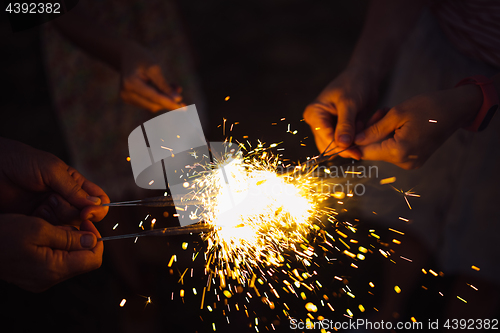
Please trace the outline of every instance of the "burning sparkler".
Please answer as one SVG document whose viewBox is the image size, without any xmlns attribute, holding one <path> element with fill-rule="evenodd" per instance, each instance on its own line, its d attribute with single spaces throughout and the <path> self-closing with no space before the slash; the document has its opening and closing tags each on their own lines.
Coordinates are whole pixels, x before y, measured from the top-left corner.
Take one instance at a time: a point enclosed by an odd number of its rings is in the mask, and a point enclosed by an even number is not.
<svg viewBox="0 0 500 333">
<path fill-rule="evenodd" d="M 271 157 L 261 145 L 246 155 L 226 156 L 214 163 L 204 176 L 195 180 L 196 192 L 192 195 L 202 203 L 198 217 L 214 228 L 203 236 L 208 245 L 208 260 L 207 265 L 214 274 L 224 271 L 224 275 L 236 276 L 241 284 L 248 285 L 255 271 L 260 269 L 260 265 L 271 266 L 281 266 L 284 261 L 282 253 L 286 251 L 297 251 L 298 244 L 303 243 L 314 226 L 312 219 L 319 218 L 322 212 L 318 205 L 329 197 L 329 193 L 318 192 L 316 179 L 308 175 L 295 175 L 295 177 L 277 173 L 279 159 Z M 240 145 L 241 149 L 246 149 L 245 145 Z"/>
<path fill-rule="evenodd" d="M 298 310 L 289 306 L 290 302 L 303 302 L 307 320 L 318 320 L 334 313 L 351 318 L 365 312 L 370 306 L 369 302 L 359 303 L 361 291 L 373 295 L 377 287 L 372 281 L 365 283 L 365 290 L 350 286 L 349 276 L 332 270 L 333 265 L 342 264 L 351 271 L 361 271 L 368 258 L 377 256 L 383 260 L 412 262 L 411 258 L 396 256 L 390 246 L 399 245 L 404 232 L 389 228 L 390 234 L 386 242 L 383 234 L 371 229 L 363 234 L 356 219 L 350 221 L 341 217 L 354 193 L 325 190 L 324 183 L 326 179 L 312 172 L 319 163 L 328 159 L 325 153 L 296 166 L 284 164 L 284 160 L 271 153 L 274 149 L 281 151 L 277 142 L 269 145 L 234 142 L 229 138 L 226 142 L 224 151 L 214 155 L 212 161 L 203 160 L 203 155 L 191 154 L 195 162 L 180 172 L 184 188 L 190 189 L 184 210 L 193 221 L 204 221 L 203 226 L 190 227 L 200 232 L 205 246 L 192 246 L 186 242 L 182 242 L 182 250 L 193 250 L 192 263 L 198 258 L 204 261 L 206 284 L 203 288 L 186 286 L 188 278 L 193 278 L 193 267 L 177 267 L 182 288 L 171 295 L 171 299 L 197 297 L 208 318 L 222 315 L 227 323 L 231 323 L 230 314 L 244 314 L 256 332 L 264 324 L 258 314 L 251 310 L 251 304 L 259 300 L 280 319 L 283 315 L 290 320 Z M 393 188 L 402 194 L 407 205 L 411 209 L 408 197 L 420 197 L 411 190 L 406 191 Z M 167 264 L 168 269 L 187 264 L 178 261 L 176 255 L 171 255 Z M 173 200 L 156 198 L 147 205 L 174 205 Z M 265 323 L 267 330 L 275 330 L 279 319 Z M 395 176 L 380 180 L 380 186 L 396 182 Z M 334 293 L 323 291 L 326 283 L 338 287 Z M 207 323 L 214 331 L 220 329 L 215 319 Z M 399 294 L 407 291 L 396 285 L 393 290 Z M 341 307 L 339 299 L 344 298 L 349 306 Z M 430 274 L 435 277 L 443 275 L 429 269 Z M 288 132 L 294 135 L 296 131 L 287 126 Z M 226 119 L 221 127 L 226 134 Z M 406 224 L 411 220 L 400 217 Z M 329 270 L 327 274 L 320 274 L 324 269 Z M 134 205 L 138 202 L 128 202 L 127 205 Z M 336 149 L 326 149 L 330 153 Z M 354 176 L 355 172 L 345 172 Z M 326 168 L 323 173 L 330 174 Z"/>
</svg>

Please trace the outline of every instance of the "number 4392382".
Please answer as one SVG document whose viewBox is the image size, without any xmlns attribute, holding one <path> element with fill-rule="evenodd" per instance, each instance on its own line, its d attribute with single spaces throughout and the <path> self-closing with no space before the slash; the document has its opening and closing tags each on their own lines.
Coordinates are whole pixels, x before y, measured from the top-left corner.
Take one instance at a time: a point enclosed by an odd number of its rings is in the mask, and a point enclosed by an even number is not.
<svg viewBox="0 0 500 333">
<path fill-rule="evenodd" d="M 41 3 L 8 3 L 5 11 L 11 14 L 25 13 L 32 14 L 60 14 L 61 3 L 45 3 L 39 2 Z"/>
</svg>

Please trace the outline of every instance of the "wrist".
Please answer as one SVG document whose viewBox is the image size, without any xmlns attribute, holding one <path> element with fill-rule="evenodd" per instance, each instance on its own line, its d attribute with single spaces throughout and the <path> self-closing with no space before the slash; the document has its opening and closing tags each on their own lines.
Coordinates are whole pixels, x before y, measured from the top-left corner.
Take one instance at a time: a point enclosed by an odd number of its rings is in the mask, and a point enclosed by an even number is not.
<svg viewBox="0 0 500 333">
<path fill-rule="evenodd" d="M 463 116 L 461 124 L 461 128 L 465 128 L 471 124 L 475 118 L 483 102 L 483 97 L 481 89 L 477 86 L 472 84 L 465 85 L 454 88 L 458 96 L 462 96 L 463 100 Z"/>
<path fill-rule="evenodd" d="M 493 85 L 495 88 L 497 95 L 500 101 L 500 73 L 495 75 L 490 79 L 493 81 Z"/>
<path fill-rule="evenodd" d="M 372 57 L 365 57 L 361 56 L 353 55 L 350 60 L 348 64 L 347 68 L 358 72 L 362 72 L 369 76 L 375 82 L 380 83 L 385 77 L 388 71 L 387 67 L 384 63 L 384 61 L 378 61 Z"/>
<path fill-rule="evenodd" d="M 469 109 L 470 111 L 465 129 L 476 132 L 484 130 L 499 107 L 498 86 L 494 81 L 482 75 L 476 75 L 471 77 L 465 78 L 455 86 L 460 88 L 468 86 L 468 91 L 466 96 L 470 97 L 471 105 Z M 478 108 L 478 101 L 481 101 L 481 103 Z M 475 87 L 475 89 L 469 88 L 471 87 Z"/>
<path fill-rule="evenodd" d="M 367 63 L 362 63 L 355 61 L 351 61 L 346 68 L 345 71 L 351 73 L 353 78 L 354 77 L 361 79 L 366 83 L 370 85 L 377 86 L 381 83 L 385 76 L 385 72 L 382 71 L 378 68 Z"/>
</svg>

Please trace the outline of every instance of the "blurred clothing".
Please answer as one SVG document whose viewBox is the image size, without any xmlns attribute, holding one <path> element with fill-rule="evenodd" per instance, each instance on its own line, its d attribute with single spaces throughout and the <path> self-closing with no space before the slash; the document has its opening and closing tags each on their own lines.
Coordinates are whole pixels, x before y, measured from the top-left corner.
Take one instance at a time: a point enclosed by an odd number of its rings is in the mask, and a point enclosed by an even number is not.
<svg viewBox="0 0 500 333">
<path fill-rule="evenodd" d="M 434 15 L 436 16 L 443 31 L 458 50 L 465 55 L 489 64 L 498 68 L 500 67 L 500 1 L 492 0 L 439 0 L 434 3 L 433 10 Z"/>
<path fill-rule="evenodd" d="M 119 75 L 102 62 L 89 56 L 62 36 L 52 25 L 46 25 L 43 37 L 44 54 L 47 73 L 54 102 L 69 148 L 74 167 L 88 178 L 100 185 L 113 201 L 129 198 L 138 198 L 152 193 L 145 193 L 135 185 L 130 164 L 127 160 L 128 152 L 128 136 L 130 132 L 145 121 L 158 115 L 122 102 L 119 95 Z M 121 36 L 134 40 L 158 55 L 167 80 L 179 84 L 183 89 L 183 95 L 188 104 L 196 103 L 199 109 L 203 109 L 203 101 L 191 58 L 189 49 L 174 2 L 157 0 L 144 2 L 139 1 L 129 2 L 114 0 L 105 1 L 84 1 L 79 3 L 95 22 L 105 27 L 109 26 Z"/>
<path fill-rule="evenodd" d="M 31 146 L 54 154 L 66 162 L 70 163 L 66 147 L 52 103 L 42 59 L 40 29 L 35 28 L 13 33 L 5 12 L 0 12 L 0 56 L 2 63 L 0 70 L 0 108 L 2 112 L 2 119 L 0 123 L 0 136 L 22 142 Z"/>
<path fill-rule="evenodd" d="M 361 198 L 365 212 L 377 211 L 375 217 L 380 225 L 408 232 L 417 237 L 426 248 L 437 257 L 445 274 L 473 274 L 500 285 L 500 252 L 497 247 L 500 242 L 500 215 L 494 195 L 500 182 L 500 155 L 498 149 L 500 145 L 500 117 L 496 114 L 484 132 L 475 133 L 460 129 L 449 138 L 429 159 L 421 169 L 406 171 L 388 163 L 365 161 L 366 165 L 377 165 L 380 170 L 380 178 L 396 176 L 397 181 L 391 185 L 406 192 L 411 189 L 421 197 L 408 197 L 412 210 L 406 203 L 402 195 L 387 185 L 380 186 L 375 179 L 369 188 L 370 194 Z M 403 47 L 391 79 L 383 106 L 393 106 L 421 93 L 451 88 L 463 78 L 478 74 L 490 77 L 497 73 L 500 69 L 469 57 L 459 52 L 442 31 L 436 18 L 426 11 Z M 479 272 L 471 270 L 472 264 L 481 268 Z M 398 218 L 410 219 L 409 223 Z"/>
</svg>

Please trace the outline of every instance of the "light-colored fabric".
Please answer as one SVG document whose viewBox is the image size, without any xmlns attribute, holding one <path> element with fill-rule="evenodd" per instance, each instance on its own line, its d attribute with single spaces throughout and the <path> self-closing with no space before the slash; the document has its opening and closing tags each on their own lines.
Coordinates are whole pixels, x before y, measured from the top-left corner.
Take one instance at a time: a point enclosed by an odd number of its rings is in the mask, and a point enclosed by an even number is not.
<svg viewBox="0 0 500 333">
<path fill-rule="evenodd" d="M 114 202 L 125 196 L 132 198 L 138 198 L 148 194 L 137 187 L 134 181 L 130 164 L 126 159 L 128 155 L 128 136 L 132 130 L 147 120 L 158 115 L 122 102 L 119 96 L 119 75 L 100 61 L 87 55 L 58 33 L 53 26 L 47 24 L 43 37 L 46 66 L 54 102 L 67 141 L 74 166 L 89 179 L 102 187 Z M 110 27 L 122 36 L 136 41 L 159 55 L 167 79 L 183 87 L 183 95 L 187 103 L 196 103 L 198 110 L 203 109 L 203 99 L 193 67 L 188 46 L 173 1 L 156 0 L 127 2 L 116 0 L 82 1 L 77 6 L 85 6 L 85 11 L 92 15 L 94 21 L 104 27 Z"/>
<path fill-rule="evenodd" d="M 500 180 L 500 115 L 496 115 L 484 132 L 474 133 L 460 129 L 445 142 L 431 157 L 421 169 L 406 171 L 388 163 L 364 161 L 365 165 L 378 165 L 380 174 L 378 179 L 372 179 L 367 185 L 367 194 L 360 199 L 360 211 L 365 212 L 365 218 L 374 219 L 382 226 L 407 231 L 415 236 L 438 258 L 445 273 L 478 274 L 496 283 L 500 283 L 500 248 L 500 212 L 497 202 L 496 193 Z M 391 80 L 383 106 L 392 106 L 421 93 L 451 88 L 464 77 L 480 74 L 490 77 L 500 71 L 488 65 L 461 54 L 446 37 L 434 16 L 427 11 L 421 18 L 413 33 L 403 46 Z M 408 197 L 412 210 L 408 207 L 402 195 L 387 185 L 379 185 L 379 179 L 394 176 L 398 179 L 392 186 L 406 191 L 411 189 L 422 197 Z M 471 269 L 472 265 L 480 267 L 480 273 Z M 410 223 L 406 222 L 398 217 L 409 219 Z"/>
<path fill-rule="evenodd" d="M 443 0 L 434 2 L 433 12 L 438 19 L 441 27 L 448 38 L 463 54 L 497 67 L 500 67 L 500 1 L 494 0 Z"/>
</svg>

